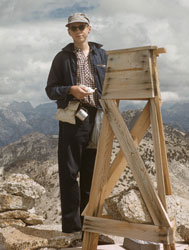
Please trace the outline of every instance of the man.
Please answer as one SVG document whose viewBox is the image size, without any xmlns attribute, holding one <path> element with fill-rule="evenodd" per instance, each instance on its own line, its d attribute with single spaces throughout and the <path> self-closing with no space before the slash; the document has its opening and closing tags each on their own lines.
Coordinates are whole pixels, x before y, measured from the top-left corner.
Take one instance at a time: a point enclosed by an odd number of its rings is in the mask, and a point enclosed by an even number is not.
<svg viewBox="0 0 189 250">
<path fill-rule="evenodd" d="M 76 117 L 76 124 L 59 121 L 59 128 L 58 159 L 62 217 L 62 231 L 65 233 L 72 233 L 81 231 L 82 227 L 82 219 L 81 214 L 83 210 L 88 202 L 96 153 L 96 149 L 87 148 L 93 128 L 97 109 L 101 109 L 99 101 L 102 91 L 107 61 L 107 57 L 106 52 L 102 49 L 102 45 L 88 41 L 88 36 L 91 31 L 90 21 L 86 14 L 76 13 L 69 17 L 66 25 L 69 34 L 74 41 L 65 47 L 54 57 L 48 78 L 46 90 L 48 97 L 52 100 L 56 100 L 58 108 L 66 108 L 70 100 L 78 100 L 81 104 L 80 106 L 86 110 L 88 114 L 87 118 L 82 121 Z M 97 89 L 93 94 L 89 93 L 85 86 L 90 87 L 94 90 Z M 78 172 L 80 172 L 80 185 L 77 180 Z"/>
</svg>

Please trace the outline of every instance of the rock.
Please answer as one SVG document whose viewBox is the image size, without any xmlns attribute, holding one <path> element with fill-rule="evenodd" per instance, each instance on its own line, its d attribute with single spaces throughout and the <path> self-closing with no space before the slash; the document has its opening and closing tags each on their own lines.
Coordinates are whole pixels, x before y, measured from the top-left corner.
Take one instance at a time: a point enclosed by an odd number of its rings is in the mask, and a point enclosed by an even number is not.
<svg viewBox="0 0 189 250">
<path fill-rule="evenodd" d="M 105 207 L 109 215 L 110 215 L 115 219 L 117 219 L 135 223 L 152 223 L 152 220 L 150 215 L 141 195 L 139 190 L 133 189 L 130 190 L 121 192 L 121 193 L 111 197 L 111 195 L 105 202 Z M 167 205 L 168 213 L 170 220 L 172 220 L 176 217 L 177 211 L 180 207 L 179 201 L 172 195 L 173 196 L 166 196 Z"/>
<path fill-rule="evenodd" d="M 11 174 L 4 183 L 4 189 L 9 193 L 16 195 L 23 196 L 23 197 L 36 199 L 40 197 L 41 197 L 41 195 L 45 193 L 45 191 L 44 187 L 43 187 L 34 181 L 25 174 Z"/>
<path fill-rule="evenodd" d="M 30 215 L 26 218 L 23 218 L 24 223 L 26 223 L 28 225 L 32 225 L 43 224 L 44 220 L 45 219 L 41 216 L 34 214 L 28 214 Z"/>
<path fill-rule="evenodd" d="M 15 221 L 15 224 L 18 225 L 24 226 L 25 225 L 32 225 L 43 224 L 44 218 L 41 216 L 31 213 L 27 211 L 19 210 L 14 210 L 12 211 L 8 211 L 0 213 L 0 227 L 4 227 L 9 225 L 13 225 L 14 224 L 13 222 Z M 21 219 L 21 223 L 20 221 Z"/>
<path fill-rule="evenodd" d="M 138 223 L 152 223 L 152 220 L 148 212 L 145 204 L 138 190 L 133 189 L 126 192 L 124 192 L 124 191 L 117 195 L 106 199 L 105 203 L 105 207 L 109 215 L 110 215 L 115 219 Z"/>
<path fill-rule="evenodd" d="M 18 225 L 19 226 L 25 226 L 26 224 L 20 219 L 0 219 L 0 228 L 4 228 L 10 226 Z"/>
<path fill-rule="evenodd" d="M 128 250 L 160 250 L 160 244 L 157 244 L 150 242 L 139 240 L 137 240 L 125 238 L 123 243 L 123 247 L 124 247 Z"/>
<path fill-rule="evenodd" d="M 26 175 L 18 174 L 13 174 L 0 186 L 4 186 L 4 191 L 0 193 L 0 228 L 2 228 L 13 225 L 17 225 L 21 226 L 32 225 L 42 224 L 45 218 L 28 211 L 33 211 L 34 209 L 35 198 L 37 198 L 44 192 L 44 188 L 35 182 Z M 11 194 L 7 193 L 9 190 Z"/>
<path fill-rule="evenodd" d="M 67 234 L 67 237 L 64 233 L 57 231 L 45 230 L 41 230 L 32 228 L 15 226 L 16 227 L 7 227 L 1 230 L 2 243 L 3 247 L 7 250 L 23 250 L 30 249 L 30 250 L 34 249 L 47 248 L 53 248 L 57 249 L 64 248 L 70 246 L 71 242 L 81 237 L 81 233 L 80 235 L 75 235 Z"/>
<path fill-rule="evenodd" d="M 34 199 L 30 198 L 27 198 L 19 196 L 8 194 L 4 194 L 0 193 L 0 213 L 1 211 L 14 210 L 18 210 L 18 209 L 22 210 L 26 210 L 31 209 L 34 205 Z"/>
<path fill-rule="evenodd" d="M 179 227 L 178 230 L 180 234 L 180 235 L 184 240 L 185 242 L 189 244 L 189 225 L 185 226 L 186 225 L 183 225 Z"/>
<path fill-rule="evenodd" d="M 28 218 L 30 213 L 28 211 L 18 210 L 14 210 L 12 211 L 1 212 L 0 215 L 0 219 L 24 219 Z"/>
</svg>

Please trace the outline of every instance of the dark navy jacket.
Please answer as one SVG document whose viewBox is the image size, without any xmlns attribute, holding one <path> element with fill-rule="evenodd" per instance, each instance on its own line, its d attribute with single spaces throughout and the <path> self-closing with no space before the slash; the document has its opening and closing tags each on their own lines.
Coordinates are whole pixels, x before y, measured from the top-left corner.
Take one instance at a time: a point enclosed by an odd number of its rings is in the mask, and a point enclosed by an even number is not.
<svg viewBox="0 0 189 250">
<path fill-rule="evenodd" d="M 52 64 L 49 74 L 47 83 L 46 92 L 48 96 L 51 100 L 56 100 L 59 108 L 65 108 L 70 100 L 74 97 L 68 93 L 71 86 L 76 85 L 77 65 L 76 56 L 74 52 L 74 44 L 70 43 L 59 52 L 55 57 Z M 104 49 L 101 49 L 102 45 L 97 43 L 89 42 L 90 48 L 91 48 L 91 52 L 90 56 L 91 64 L 94 70 L 94 78 L 96 85 L 98 98 L 100 99 L 102 92 L 103 84 L 105 76 L 106 67 L 107 61 L 107 55 Z M 101 108 L 100 105 L 96 108 Z"/>
</svg>

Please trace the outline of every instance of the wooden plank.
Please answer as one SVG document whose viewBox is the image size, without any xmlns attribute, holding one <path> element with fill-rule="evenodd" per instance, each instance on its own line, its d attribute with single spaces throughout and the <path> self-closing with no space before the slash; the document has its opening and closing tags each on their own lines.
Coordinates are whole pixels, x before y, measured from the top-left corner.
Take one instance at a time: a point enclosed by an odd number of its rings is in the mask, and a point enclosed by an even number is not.
<svg viewBox="0 0 189 250">
<path fill-rule="evenodd" d="M 166 212 L 158 196 L 155 191 L 147 172 L 145 166 L 141 157 L 137 150 L 132 138 L 124 121 L 117 107 L 114 102 L 109 100 L 105 101 L 104 100 L 100 102 L 103 104 L 103 108 L 111 125 L 115 135 L 119 142 L 121 148 L 128 162 L 130 168 L 137 183 L 143 198 L 145 202 L 150 214 L 155 225 L 163 225 L 170 226 L 170 221 Z"/>
<path fill-rule="evenodd" d="M 107 52 L 108 54 L 119 53 L 126 53 L 138 51 L 143 50 L 156 50 L 157 48 L 157 46 L 142 46 L 144 47 L 139 47 L 124 49 L 112 50 L 108 50 Z"/>
<path fill-rule="evenodd" d="M 176 218 L 174 218 L 171 222 L 172 228 L 175 233 L 176 231 Z M 171 250 L 176 250 L 175 236 L 173 240 L 173 242 L 169 245 L 171 246 Z"/>
<path fill-rule="evenodd" d="M 105 80 L 104 85 L 106 85 L 106 82 L 110 82 L 111 84 L 111 80 L 115 84 L 115 82 L 117 78 L 117 82 L 123 81 L 125 82 L 129 80 L 130 81 L 132 81 L 133 85 L 136 81 L 136 85 L 138 81 L 142 82 L 146 82 L 149 80 L 150 76 L 150 71 L 147 69 L 136 69 L 130 68 L 132 69 L 127 69 L 123 68 L 125 69 L 111 69 L 107 70 Z"/>
<path fill-rule="evenodd" d="M 104 84 L 104 87 L 102 95 L 102 99 L 120 99 L 124 100 L 124 99 L 128 100 L 137 99 L 148 99 L 154 97 L 153 85 L 152 85 L 149 72 L 148 73 L 140 72 L 127 72 L 124 77 L 119 76 L 119 74 L 114 73 L 114 77 L 110 76 L 109 78 L 110 73 L 107 73 Z"/>
<path fill-rule="evenodd" d="M 174 243 L 169 246 L 171 246 L 171 250 L 176 250 L 176 244 Z"/>
<path fill-rule="evenodd" d="M 150 55 L 150 51 L 146 50 L 142 50 L 144 51 L 135 51 L 124 53 L 117 53 L 109 54 L 108 59 L 107 67 L 107 71 L 112 70 L 126 70 L 134 68 L 138 69 L 142 68 L 144 70 L 149 68 L 149 63 L 148 59 Z"/>
<path fill-rule="evenodd" d="M 143 138 L 146 132 L 149 127 L 150 123 L 150 111 L 149 107 L 150 107 L 149 101 L 148 101 L 144 109 L 139 117 L 135 123 L 135 124 L 131 130 L 131 135 L 134 139 L 138 141 L 138 145 L 140 142 Z"/>
<path fill-rule="evenodd" d="M 157 56 L 162 53 L 166 53 L 166 49 L 164 48 L 159 48 L 156 50 L 154 50 L 154 54 Z"/>
<path fill-rule="evenodd" d="M 120 150 L 119 152 L 112 163 L 109 173 L 108 181 L 106 185 L 105 193 L 105 197 L 108 197 L 116 184 L 122 173 L 127 166 L 127 163 L 124 155 L 122 151 Z M 149 127 L 150 123 L 149 103 L 148 101 L 144 109 L 135 123 L 135 124 L 131 130 L 131 134 L 134 140 L 136 145 L 138 145 L 144 136 L 146 132 Z"/>
<path fill-rule="evenodd" d="M 171 246 L 166 244 L 164 244 L 163 247 L 164 250 L 171 250 Z"/>
<path fill-rule="evenodd" d="M 97 249 L 99 234 L 97 233 L 92 233 L 88 231 L 84 231 L 84 235 L 82 245 L 82 250 L 95 250 Z"/>
<path fill-rule="evenodd" d="M 107 198 L 109 196 L 117 182 L 124 170 L 127 166 L 127 163 L 124 155 L 122 151 L 120 151 L 117 155 L 113 162 L 109 171 L 108 181 L 107 182 L 106 187 L 104 191 L 104 197 Z"/>
<path fill-rule="evenodd" d="M 173 244 L 167 244 L 169 245 L 165 244 L 163 245 L 163 249 L 166 250 L 176 250 L 176 246 L 175 243 L 171 243 Z M 184 249 L 183 248 L 183 250 L 184 250 Z"/>
<path fill-rule="evenodd" d="M 133 92 L 137 90 L 138 91 L 143 91 L 149 93 L 149 96 L 152 97 L 152 85 L 148 78 L 148 80 L 146 81 L 144 80 L 143 82 L 142 75 L 140 79 L 141 80 L 135 80 L 133 79 L 134 77 L 131 77 L 131 81 L 127 78 L 128 79 L 120 78 L 109 78 L 106 83 L 105 86 L 103 93 L 103 99 L 105 98 L 106 100 L 106 95 L 109 93 L 114 92 L 115 92 L 116 95 L 116 92 L 121 93 L 119 92 L 124 91 L 124 94 L 120 95 L 124 98 L 130 98 L 130 95 L 125 93 L 127 93 L 127 91 L 132 93 L 133 96 Z M 137 96 L 141 97 L 140 93 L 139 95 L 137 95 L 135 93 L 134 98 Z M 134 76 L 136 76 L 137 75 L 133 73 Z M 115 93 L 111 93 L 113 94 Z"/>
<path fill-rule="evenodd" d="M 99 141 L 97 150 L 97 154 L 95 164 L 92 183 L 91 188 L 90 194 L 89 201 L 86 213 L 89 215 L 94 216 L 99 216 L 103 213 L 102 212 L 104 201 L 104 196 L 103 198 L 104 190 L 107 180 L 110 161 L 112 149 L 113 139 L 114 135 L 105 114 L 104 115 L 101 131 L 101 136 L 99 137 Z M 98 238 L 98 234 L 90 233 L 85 231 L 84 236 L 83 246 L 82 249 L 85 250 L 96 250 L 97 248 Z"/>
<path fill-rule="evenodd" d="M 125 73 L 131 71 L 144 71 L 144 68 L 139 67 L 125 68 L 125 67 L 122 69 L 113 69 L 109 67 L 106 72 L 107 73 Z"/>
<path fill-rule="evenodd" d="M 151 71 L 153 80 L 154 90 L 155 96 L 159 98 L 160 99 L 161 99 L 160 86 L 159 77 L 158 79 L 157 63 L 157 57 L 154 52 L 155 51 L 151 51 L 151 55 L 150 59 L 151 65 Z"/>
<path fill-rule="evenodd" d="M 171 195 L 172 193 L 171 181 L 170 181 L 168 165 L 167 154 L 166 150 L 165 141 L 164 131 L 162 118 L 160 105 L 161 103 L 160 85 L 158 75 L 157 62 L 157 58 L 154 52 L 154 50 L 151 54 L 152 60 L 152 70 L 153 80 L 156 90 L 154 88 L 154 94 L 156 91 L 155 103 L 157 112 L 158 123 L 159 125 L 159 130 L 161 146 L 162 157 L 163 165 L 163 169 L 165 186 L 165 190 L 167 195 Z"/>
<path fill-rule="evenodd" d="M 83 230 L 85 231 L 92 232 L 100 234 L 101 232 L 102 234 L 115 235 L 121 237 L 132 238 L 140 240 L 155 242 L 160 243 L 165 243 L 170 244 L 175 241 L 174 240 L 174 231 L 172 228 L 159 226 L 144 224 L 129 223 L 129 222 L 115 220 L 96 217 L 86 216 L 84 222 Z"/>
<path fill-rule="evenodd" d="M 121 71 L 123 72 L 107 72 L 105 77 L 103 93 L 104 96 L 104 93 L 108 92 L 109 88 L 112 88 L 115 92 L 117 88 L 122 88 L 120 89 L 126 88 L 126 90 L 138 90 L 139 87 L 139 90 L 152 89 L 152 85 L 149 71 L 131 71 L 125 72 Z"/>
<path fill-rule="evenodd" d="M 104 92 L 103 95 L 103 99 L 112 99 L 129 100 L 146 100 L 154 97 L 153 92 L 151 89 L 143 89 L 139 91 L 138 96 L 136 93 L 136 88 L 128 91 L 124 88 L 120 89 L 115 90 L 117 91 L 113 91 L 110 89 L 109 88 L 108 92 Z"/>
<path fill-rule="evenodd" d="M 93 176 L 88 207 L 87 214 L 90 215 L 95 215 L 93 211 L 99 210 L 99 206 L 98 202 L 100 199 L 100 195 L 107 181 L 109 167 L 112 149 L 113 139 L 114 135 L 109 123 L 106 117 L 106 115 L 104 115 L 101 131 L 101 136 L 99 137 L 99 141 L 98 145 L 96 158 Z"/>
<path fill-rule="evenodd" d="M 152 129 L 152 133 L 154 145 L 154 155 L 156 171 L 157 183 L 157 187 L 159 196 L 166 211 L 167 211 L 166 201 L 165 194 L 165 188 L 163 171 L 163 167 L 161 151 L 160 138 L 159 133 L 159 129 L 157 117 L 156 107 L 154 101 L 154 99 L 151 99 L 150 102 L 150 113 Z"/>
<path fill-rule="evenodd" d="M 159 131 L 160 137 L 161 149 L 163 165 L 163 170 L 165 186 L 166 193 L 167 195 L 171 195 L 172 193 L 171 181 L 170 180 L 168 164 L 167 153 L 166 149 L 165 140 L 163 124 L 161 112 L 160 106 L 158 98 L 155 98 L 155 102 L 157 113 L 158 122 L 159 126 Z"/>
</svg>

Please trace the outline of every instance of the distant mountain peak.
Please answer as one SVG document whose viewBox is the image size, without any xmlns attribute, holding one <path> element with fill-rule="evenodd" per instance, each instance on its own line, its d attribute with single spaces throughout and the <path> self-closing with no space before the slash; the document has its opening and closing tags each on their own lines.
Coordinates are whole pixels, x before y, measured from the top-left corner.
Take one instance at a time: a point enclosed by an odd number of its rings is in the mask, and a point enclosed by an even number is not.
<svg viewBox="0 0 189 250">
<path fill-rule="evenodd" d="M 13 110 L 11 111 L 22 112 L 24 113 L 25 112 L 32 111 L 34 109 L 30 102 L 29 101 L 21 102 L 14 101 L 6 108 Z"/>
</svg>

